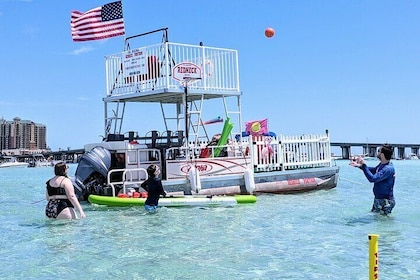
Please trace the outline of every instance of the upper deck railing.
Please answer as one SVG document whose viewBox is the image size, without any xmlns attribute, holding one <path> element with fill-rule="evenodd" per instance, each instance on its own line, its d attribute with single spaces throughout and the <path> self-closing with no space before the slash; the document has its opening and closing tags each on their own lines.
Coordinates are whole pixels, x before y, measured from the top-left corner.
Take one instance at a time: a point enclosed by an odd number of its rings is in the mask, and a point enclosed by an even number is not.
<svg viewBox="0 0 420 280">
<path fill-rule="evenodd" d="M 145 97 L 159 93 L 178 93 L 183 91 L 182 82 L 174 78 L 173 73 L 174 66 L 180 63 L 192 63 L 201 69 L 201 79 L 195 80 L 188 84 L 189 91 L 193 94 L 199 93 L 219 95 L 231 94 L 236 95 L 240 93 L 239 80 L 238 54 L 236 50 L 203 46 L 182 44 L 169 42 L 164 42 L 159 44 L 128 50 L 118 54 L 106 56 L 106 66 L 107 98 L 115 97 L 120 99 L 125 97 L 129 98 L 136 97 L 143 97 L 145 101 L 174 102 L 174 98 L 169 98 L 165 101 L 161 95 L 159 99 L 150 100 Z"/>
</svg>

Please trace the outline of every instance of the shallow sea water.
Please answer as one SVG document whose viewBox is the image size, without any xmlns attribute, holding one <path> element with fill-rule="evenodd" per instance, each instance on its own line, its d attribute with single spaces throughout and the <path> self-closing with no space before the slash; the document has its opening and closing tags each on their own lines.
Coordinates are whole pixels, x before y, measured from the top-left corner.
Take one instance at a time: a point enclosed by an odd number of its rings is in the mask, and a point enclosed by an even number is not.
<svg viewBox="0 0 420 280">
<path fill-rule="evenodd" d="M 45 181 L 54 174 L 52 168 L 26 168 L 0 169 L 0 225 L 2 237 L 0 241 L 0 279 L 251 279 L 368 279 L 368 234 L 379 234 L 379 279 L 420 279 L 420 261 L 417 250 L 420 246 L 420 224 L 418 203 L 420 160 L 407 161 L 393 161 L 397 171 L 395 193 L 397 204 L 390 217 L 369 213 L 373 198 L 371 187 L 359 169 L 348 166 L 348 161 L 336 161 L 341 166 L 339 183 L 336 189 L 292 195 L 259 195 L 256 204 L 214 208 L 161 208 L 157 214 L 146 214 L 142 208 L 109 208 L 83 204 L 87 216 L 85 220 L 65 221 L 49 221 L 44 216 Z M 74 174 L 77 165 L 71 165 L 70 174 Z"/>
</svg>

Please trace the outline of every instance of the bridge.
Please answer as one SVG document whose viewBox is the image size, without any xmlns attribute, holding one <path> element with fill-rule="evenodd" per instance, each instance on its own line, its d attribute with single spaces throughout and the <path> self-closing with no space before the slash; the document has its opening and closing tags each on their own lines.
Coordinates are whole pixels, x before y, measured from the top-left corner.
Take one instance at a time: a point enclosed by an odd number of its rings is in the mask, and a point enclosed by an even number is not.
<svg viewBox="0 0 420 280">
<path fill-rule="evenodd" d="M 39 153 L 41 154 L 47 159 L 51 159 L 55 161 L 63 161 L 69 163 L 77 163 L 82 155 L 85 153 L 84 149 L 68 149 L 70 150 L 51 151 L 47 151 Z M 28 162 L 33 158 L 33 154 L 25 153 L 23 154 L 15 156 L 17 157 L 19 161 L 23 161 Z"/>
<path fill-rule="evenodd" d="M 372 157 L 376 157 L 377 153 L 377 149 L 385 143 L 357 143 L 343 142 L 331 142 L 331 147 L 340 147 L 342 152 L 342 159 L 349 159 L 352 154 L 350 149 L 353 147 L 363 147 L 363 154 Z M 406 158 L 405 150 L 407 148 L 411 149 L 411 153 L 419 157 L 420 144 L 400 144 L 388 143 L 394 147 L 394 158 L 398 159 L 402 159 Z"/>
<path fill-rule="evenodd" d="M 55 160 L 62 160 L 66 162 L 69 162 L 74 163 L 78 162 L 80 158 L 84 153 L 85 152 L 83 148 L 81 149 L 62 150 L 58 151 L 52 151 L 44 153 L 44 156 L 47 158 L 51 157 Z"/>
</svg>

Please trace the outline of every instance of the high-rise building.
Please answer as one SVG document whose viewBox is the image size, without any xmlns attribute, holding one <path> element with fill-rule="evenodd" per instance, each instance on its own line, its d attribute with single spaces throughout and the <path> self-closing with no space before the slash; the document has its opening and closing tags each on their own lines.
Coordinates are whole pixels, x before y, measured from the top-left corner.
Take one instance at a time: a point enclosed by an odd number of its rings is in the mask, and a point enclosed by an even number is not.
<svg viewBox="0 0 420 280">
<path fill-rule="evenodd" d="M 46 139 L 46 126 L 42 124 L 39 124 L 29 120 L 23 120 L 18 117 L 14 117 L 13 121 L 8 121 L 3 118 L 0 119 L 0 150 L 9 150 L 13 149 L 30 150 L 43 150 L 47 148 Z"/>
</svg>

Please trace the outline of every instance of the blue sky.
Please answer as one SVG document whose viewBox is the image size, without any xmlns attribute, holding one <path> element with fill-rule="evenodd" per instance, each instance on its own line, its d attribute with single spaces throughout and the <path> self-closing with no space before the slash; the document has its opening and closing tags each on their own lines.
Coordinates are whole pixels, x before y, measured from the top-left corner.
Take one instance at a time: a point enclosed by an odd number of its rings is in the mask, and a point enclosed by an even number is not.
<svg viewBox="0 0 420 280">
<path fill-rule="evenodd" d="M 279 134 L 293 135 L 322 133 L 329 128 L 332 141 L 410 143 L 420 143 L 420 131 L 417 124 L 420 119 L 419 99 L 420 81 L 420 1 L 291 1 L 218 0 L 206 1 L 152 1 L 122 0 L 126 32 L 130 36 L 165 27 L 169 27 L 169 41 L 197 45 L 201 40 L 208 46 L 237 49 L 239 53 L 240 80 L 242 93 L 243 121 L 264 118 L 269 118 L 269 129 Z M 48 130 L 47 143 L 52 149 L 82 148 L 85 143 L 101 141 L 99 135 L 103 134 L 103 98 L 106 94 L 104 56 L 123 51 L 124 37 L 80 43 L 72 42 L 70 30 L 70 14 L 72 10 L 85 11 L 112 1 L 64 1 L 42 0 L 24 1 L 0 0 L 0 34 L 3 45 L 0 55 L 0 116 L 8 120 L 18 117 L 45 124 Z M 145 133 L 156 126 L 163 130 L 162 120 L 157 117 L 155 122 L 146 121 L 143 125 Z M 265 27 L 273 27 L 276 31 L 274 38 L 268 39 L 263 35 Z M 154 114 L 156 110 L 152 109 L 147 115 Z"/>
</svg>

